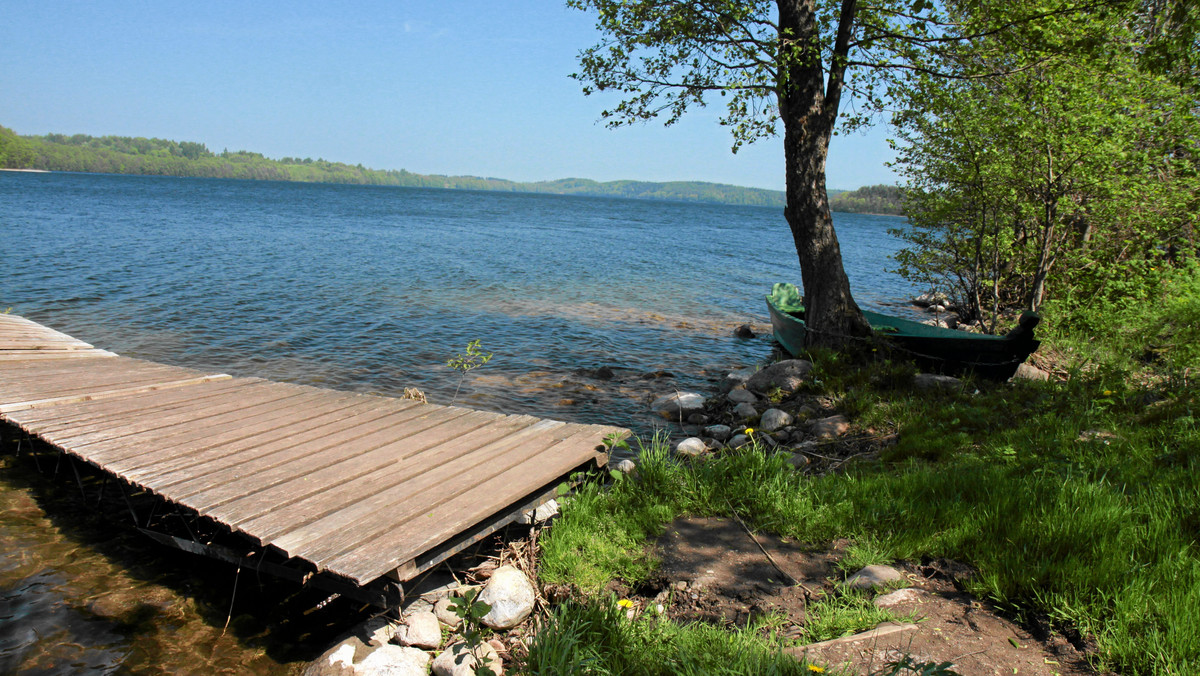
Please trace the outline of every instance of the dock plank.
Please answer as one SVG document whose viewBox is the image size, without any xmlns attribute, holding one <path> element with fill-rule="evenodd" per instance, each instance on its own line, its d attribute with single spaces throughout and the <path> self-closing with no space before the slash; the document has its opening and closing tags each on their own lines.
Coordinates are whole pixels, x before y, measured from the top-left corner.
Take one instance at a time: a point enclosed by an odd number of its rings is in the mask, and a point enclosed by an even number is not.
<svg viewBox="0 0 1200 676">
<path fill-rule="evenodd" d="M 358 585 L 389 574 L 415 571 L 417 556 L 429 557 L 438 546 L 490 526 L 495 516 L 548 489 L 557 478 L 598 461 L 603 436 L 619 428 L 577 424 L 245 378 L 121 357 L 24 318 L 0 314 L 0 418 L 125 481 L 236 530 L 263 546 L 269 546 Z"/>
</svg>

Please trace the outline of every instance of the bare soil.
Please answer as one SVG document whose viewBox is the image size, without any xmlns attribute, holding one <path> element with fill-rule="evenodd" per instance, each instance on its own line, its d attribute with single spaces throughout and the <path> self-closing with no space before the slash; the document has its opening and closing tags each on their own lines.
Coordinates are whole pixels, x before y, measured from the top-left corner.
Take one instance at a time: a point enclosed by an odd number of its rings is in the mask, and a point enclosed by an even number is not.
<svg viewBox="0 0 1200 676">
<path fill-rule="evenodd" d="M 752 617 L 782 613 L 788 620 L 778 631 L 788 638 L 802 638 L 807 605 L 821 595 L 835 593 L 845 576 L 837 566 L 847 542 L 836 542 L 818 549 L 767 534 L 751 535 L 738 520 L 725 518 L 687 518 L 674 521 L 653 546 L 662 563 L 656 579 L 634 590 L 615 585 L 613 590 L 635 602 L 634 612 L 663 612 L 676 621 L 744 626 Z M 1022 627 L 988 604 L 962 591 L 962 583 L 973 573 L 969 567 L 949 561 L 940 560 L 922 563 L 902 562 L 893 565 L 904 574 L 907 591 L 878 600 L 892 589 L 877 591 L 876 606 L 885 604 L 899 616 L 913 614 L 918 619 L 900 628 L 884 627 L 882 636 L 845 637 L 788 650 L 817 664 L 855 674 L 876 674 L 907 655 L 913 662 L 952 663 L 955 672 L 964 676 L 1003 674 L 1062 676 L 1097 673 L 1087 664 L 1088 643 L 1075 636 L 1073 642 L 1044 623 Z"/>
</svg>

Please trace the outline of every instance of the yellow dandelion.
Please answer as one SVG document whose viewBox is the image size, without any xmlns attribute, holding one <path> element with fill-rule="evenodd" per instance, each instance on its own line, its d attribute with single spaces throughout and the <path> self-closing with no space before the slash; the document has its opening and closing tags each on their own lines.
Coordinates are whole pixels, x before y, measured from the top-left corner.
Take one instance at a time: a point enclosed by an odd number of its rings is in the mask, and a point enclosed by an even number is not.
<svg viewBox="0 0 1200 676">
<path fill-rule="evenodd" d="M 617 602 L 617 604 L 619 607 L 628 609 L 633 607 L 634 603 L 628 599 L 622 599 Z"/>
<path fill-rule="evenodd" d="M 746 435 L 752 435 L 756 431 L 752 428 L 748 428 L 744 431 Z"/>
<path fill-rule="evenodd" d="M 1110 396 L 1114 393 L 1110 390 L 1107 390 L 1107 389 L 1103 391 L 1103 395 L 1106 396 Z"/>
<path fill-rule="evenodd" d="M 808 670 L 813 673 L 825 673 L 826 669 L 823 667 L 815 665 L 808 665 Z"/>
</svg>

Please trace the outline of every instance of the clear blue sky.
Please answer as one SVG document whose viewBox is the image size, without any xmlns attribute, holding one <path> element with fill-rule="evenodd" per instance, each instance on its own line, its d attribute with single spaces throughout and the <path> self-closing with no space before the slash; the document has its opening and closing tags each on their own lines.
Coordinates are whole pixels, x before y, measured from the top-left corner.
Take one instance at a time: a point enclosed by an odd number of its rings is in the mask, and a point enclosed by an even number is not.
<svg viewBox="0 0 1200 676">
<path fill-rule="evenodd" d="M 597 179 L 698 180 L 780 189 L 784 181 L 781 143 L 772 138 L 731 154 L 729 132 L 716 124 L 719 108 L 695 110 L 672 128 L 656 123 L 610 131 L 596 121 L 608 98 L 582 95 L 580 84 L 567 76 L 576 70 L 576 54 L 597 39 L 590 17 L 552 0 L 469 1 L 223 2 L 4 0 L 0 33 L 0 124 L 27 135 L 52 132 L 156 137 L 203 142 L 212 150 L 253 150 L 271 157 L 311 157 L 421 173 L 482 175 L 526 181 L 572 177 Z M 828 165 L 828 186 L 841 189 L 896 180 L 884 164 L 891 156 L 883 126 L 865 133 L 835 137 Z"/>
</svg>

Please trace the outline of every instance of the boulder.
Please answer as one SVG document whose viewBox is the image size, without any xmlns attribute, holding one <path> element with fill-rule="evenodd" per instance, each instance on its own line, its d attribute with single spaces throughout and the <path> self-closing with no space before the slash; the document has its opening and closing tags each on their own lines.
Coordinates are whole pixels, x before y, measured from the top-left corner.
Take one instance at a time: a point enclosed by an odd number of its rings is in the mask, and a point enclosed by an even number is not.
<svg viewBox="0 0 1200 676">
<path fill-rule="evenodd" d="M 476 661 L 463 642 L 459 642 L 449 647 L 437 656 L 432 663 L 432 676 L 475 676 Z M 504 676 L 503 663 L 496 650 L 488 643 L 483 643 L 477 650 L 481 656 L 487 668 L 496 676 Z"/>
<path fill-rule="evenodd" d="M 818 438 L 825 439 L 836 437 L 846 433 L 849 428 L 849 423 L 844 415 L 838 414 L 815 421 L 810 431 L 812 435 Z"/>
<path fill-rule="evenodd" d="M 785 411 L 779 409 L 771 408 L 763 413 L 760 420 L 759 428 L 767 433 L 774 432 L 792 423 L 794 418 Z"/>
<path fill-rule="evenodd" d="M 758 400 L 758 396 L 746 389 L 741 387 L 731 389 L 727 395 L 727 399 L 733 403 L 756 403 Z"/>
<path fill-rule="evenodd" d="M 633 474 L 636 470 L 636 464 L 631 458 L 623 458 L 614 463 L 610 463 L 610 469 L 626 474 Z"/>
<path fill-rule="evenodd" d="M 743 434 L 737 434 L 729 440 L 727 445 L 731 448 L 738 448 L 747 444 L 750 443 L 750 436 Z"/>
<path fill-rule="evenodd" d="M 456 602 L 450 597 L 446 597 L 437 601 L 434 607 L 434 614 L 441 623 L 452 629 L 456 629 L 461 623 L 461 618 L 450 609 L 451 604 Z"/>
<path fill-rule="evenodd" d="M 751 403 L 739 403 L 733 410 L 733 414 L 737 417 L 743 419 L 747 419 L 752 418 L 758 415 L 757 409 Z"/>
<path fill-rule="evenodd" d="M 750 339 L 755 338 L 755 334 L 752 328 L 749 324 L 743 324 L 735 329 L 734 334 L 737 338 Z"/>
<path fill-rule="evenodd" d="M 945 305 L 948 301 L 947 295 L 941 292 L 929 291 L 918 296 L 912 299 L 911 303 L 919 307 L 928 307 L 936 305 Z"/>
<path fill-rule="evenodd" d="M 676 454 L 687 457 L 695 457 L 703 454 L 707 452 L 707 446 L 702 439 L 695 437 L 690 437 L 683 440 L 677 445 L 675 450 Z"/>
<path fill-rule="evenodd" d="M 705 398 L 700 394 L 688 392 L 678 392 L 662 396 L 654 400 L 651 404 L 651 409 L 663 418 L 676 421 L 685 419 L 693 413 L 701 412 L 705 403 Z"/>
<path fill-rule="evenodd" d="M 920 373 L 915 375 L 913 381 L 914 386 L 919 389 L 926 390 L 938 389 L 945 390 L 954 390 L 961 387 L 961 381 L 957 378 L 950 376 L 938 374 Z"/>
<path fill-rule="evenodd" d="M 1049 380 L 1050 374 L 1032 365 L 1025 363 L 1021 363 L 1017 368 L 1011 380 L 1026 380 L 1045 381 Z"/>
<path fill-rule="evenodd" d="M 689 424 L 696 425 L 705 425 L 708 421 L 708 417 L 701 413 L 693 413 L 688 416 L 687 421 Z"/>
<path fill-rule="evenodd" d="M 491 605 L 491 610 L 482 618 L 482 622 L 489 627 L 499 630 L 507 630 L 523 622 L 533 611 L 535 599 L 535 590 L 525 574 L 513 566 L 502 566 L 493 572 L 478 600 Z"/>
<path fill-rule="evenodd" d="M 303 672 L 303 676 L 354 676 L 355 672 L 353 665 L 357 653 L 364 656 L 371 650 L 357 638 L 350 638 L 340 643 L 309 664 Z"/>
<path fill-rule="evenodd" d="M 726 441 L 732 436 L 732 430 L 729 426 L 723 425 L 713 425 L 703 428 L 703 434 L 707 436 L 722 442 Z"/>
<path fill-rule="evenodd" d="M 812 363 L 806 360 L 791 359 L 778 362 L 763 369 L 747 380 L 746 387 L 750 391 L 761 394 L 765 394 L 777 388 L 789 394 L 801 386 L 812 368 Z"/>
<path fill-rule="evenodd" d="M 722 393 L 726 393 L 738 386 L 744 384 L 757 370 L 753 368 L 746 368 L 733 371 L 724 376 L 718 384 L 718 390 Z"/>
<path fill-rule="evenodd" d="M 845 583 L 846 587 L 857 589 L 869 589 L 886 587 L 893 584 L 906 582 L 900 571 L 890 566 L 877 564 L 867 566 L 850 576 Z"/>
<path fill-rule="evenodd" d="M 396 631 L 395 640 L 399 645 L 432 650 L 437 648 L 441 645 L 442 635 L 438 617 L 430 610 L 406 614 L 402 619 L 403 624 Z"/>
<path fill-rule="evenodd" d="M 523 525 L 540 524 L 548 521 L 559 514 L 559 506 L 556 500 L 552 499 L 534 509 L 524 512 L 518 517 L 517 522 Z"/>
<path fill-rule="evenodd" d="M 359 676 L 428 676 L 431 657 L 423 650 L 413 647 L 405 647 L 394 645 L 385 645 L 372 652 L 361 661 L 354 665 L 354 675 Z"/>
</svg>

